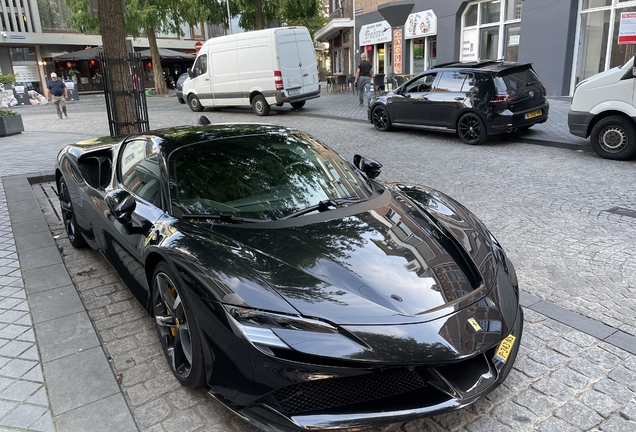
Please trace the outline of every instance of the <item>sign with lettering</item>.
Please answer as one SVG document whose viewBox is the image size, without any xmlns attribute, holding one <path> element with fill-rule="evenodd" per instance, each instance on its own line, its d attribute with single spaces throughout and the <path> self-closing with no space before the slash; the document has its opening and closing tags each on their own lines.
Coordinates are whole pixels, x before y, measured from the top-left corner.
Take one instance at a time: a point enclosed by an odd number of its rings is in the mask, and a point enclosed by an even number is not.
<svg viewBox="0 0 636 432">
<path fill-rule="evenodd" d="M 404 39 L 409 39 L 423 37 L 432 36 L 437 34 L 437 18 L 432 9 L 419 12 L 410 14 L 407 19 L 404 25 L 405 32 Z"/>
<path fill-rule="evenodd" d="M 386 20 L 363 26 L 362 25 L 359 35 L 360 46 L 374 45 L 381 43 L 391 42 L 392 38 L 391 27 Z"/>
<path fill-rule="evenodd" d="M 618 38 L 618 44 L 636 44 L 636 13 L 632 12 L 622 12 L 620 22 Z"/>
<path fill-rule="evenodd" d="M 396 74 L 402 74 L 403 45 L 402 36 L 402 29 L 394 29 L 393 32 L 393 72 Z"/>
</svg>

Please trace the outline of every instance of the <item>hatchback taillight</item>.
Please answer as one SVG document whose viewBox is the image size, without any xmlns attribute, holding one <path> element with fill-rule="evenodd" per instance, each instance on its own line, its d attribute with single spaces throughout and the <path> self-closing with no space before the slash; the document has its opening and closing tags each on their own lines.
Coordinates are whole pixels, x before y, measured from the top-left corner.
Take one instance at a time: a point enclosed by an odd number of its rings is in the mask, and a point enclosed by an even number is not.
<svg viewBox="0 0 636 432">
<path fill-rule="evenodd" d="M 274 72 L 275 82 L 275 86 L 276 90 L 283 90 L 284 88 L 283 84 L 282 75 L 281 71 L 275 70 Z"/>
<path fill-rule="evenodd" d="M 514 101 L 518 99 L 518 95 L 514 94 L 513 95 L 503 94 L 498 94 L 493 97 L 493 98 L 489 100 L 488 104 L 491 105 L 496 105 L 514 102 Z"/>
<path fill-rule="evenodd" d="M 542 90 L 544 98 L 546 95 L 547 97 L 547 89 L 545 85 L 543 83 L 542 85 Z"/>
</svg>

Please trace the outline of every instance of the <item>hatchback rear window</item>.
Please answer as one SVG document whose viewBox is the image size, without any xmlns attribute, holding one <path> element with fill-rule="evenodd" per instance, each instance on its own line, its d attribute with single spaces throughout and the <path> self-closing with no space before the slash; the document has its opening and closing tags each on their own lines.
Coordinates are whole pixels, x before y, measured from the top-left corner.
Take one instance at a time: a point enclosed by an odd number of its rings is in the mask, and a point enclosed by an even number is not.
<svg viewBox="0 0 636 432">
<path fill-rule="evenodd" d="M 538 76 L 530 67 L 526 69 L 513 69 L 509 71 L 504 71 L 497 75 L 494 80 L 499 94 L 518 95 L 522 94 L 525 88 L 529 86 L 534 86 L 538 87 L 542 86 L 542 83 Z"/>
</svg>

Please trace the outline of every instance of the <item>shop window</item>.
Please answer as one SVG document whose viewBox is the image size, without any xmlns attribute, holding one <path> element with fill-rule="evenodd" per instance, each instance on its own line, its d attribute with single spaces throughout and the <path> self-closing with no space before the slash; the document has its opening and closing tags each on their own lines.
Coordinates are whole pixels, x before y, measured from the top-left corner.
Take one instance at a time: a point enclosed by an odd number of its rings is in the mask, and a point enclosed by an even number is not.
<svg viewBox="0 0 636 432">
<path fill-rule="evenodd" d="M 607 43 L 608 39 L 609 25 L 611 14 L 611 10 L 606 10 L 582 14 L 581 19 L 579 38 L 579 49 L 576 73 L 575 83 L 604 70 L 605 70 Z"/>
<path fill-rule="evenodd" d="M 413 42 L 413 73 L 417 73 L 421 72 L 425 70 L 425 61 L 424 57 L 425 51 L 424 52 L 425 46 L 425 39 L 414 39 Z"/>
<path fill-rule="evenodd" d="M 473 26 L 477 25 L 478 17 L 478 5 L 476 4 L 472 4 L 468 6 L 464 15 L 464 26 L 467 27 Z"/>
<path fill-rule="evenodd" d="M 612 0 L 583 0 L 582 4 L 582 8 L 585 9 L 596 8 L 598 7 L 611 6 L 612 2 Z"/>
<path fill-rule="evenodd" d="M 483 60 L 496 59 L 500 56 L 497 55 L 499 39 L 499 33 L 498 29 L 484 29 L 481 34 L 480 47 L 480 59 Z"/>
<path fill-rule="evenodd" d="M 37 2 L 42 28 L 45 31 L 57 31 L 61 30 L 73 32 L 77 32 L 72 27 L 71 19 L 72 13 L 66 4 L 65 0 L 37 0 Z"/>
<path fill-rule="evenodd" d="M 514 62 L 518 61 L 518 57 L 520 37 L 520 26 L 516 26 L 507 28 L 506 43 L 506 49 L 505 60 Z"/>
<path fill-rule="evenodd" d="M 481 9 L 480 13 L 481 17 L 481 24 L 488 24 L 495 23 L 500 21 L 501 1 L 489 1 L 489 2 L 480 3 Z"/>
<path fill-rule="evenodd" d="M 621 17 L 621 13 L 626 12 L 636 12 L 636 7 L 629 7 L 617 10 L 615 14 L 612 42 L 609 67 L 611 68 L 623 65 L 634 56 L 636 46 L 632 44 L 618 44 L 618 36 Z"/>
<path fill-rule="evenodd" d="M 505 15 L 505 20 L 513 20 L 521 18 L 522 0 L 508 0 L 506 4 Z"/>
</svg>

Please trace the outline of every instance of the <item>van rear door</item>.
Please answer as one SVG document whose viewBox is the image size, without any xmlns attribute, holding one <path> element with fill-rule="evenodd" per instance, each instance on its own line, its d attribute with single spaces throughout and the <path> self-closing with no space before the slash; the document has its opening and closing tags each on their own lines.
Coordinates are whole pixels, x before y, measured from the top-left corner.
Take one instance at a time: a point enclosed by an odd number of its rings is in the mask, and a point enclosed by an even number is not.
<svg viewBox="0 0 636 432">
<path fill-rule="evenodd" d="M 308 31 L 304 28 L 296 28 L 294 29 L 284 29 L 277 32 L 276 37 L 277 50 L 280 68 L 282 76 L 284 89 L 288 96 L 294 96 L 318 90 L 318 82 L 317 65 L 315 55 L 315 51 Z"/>
</svg>

